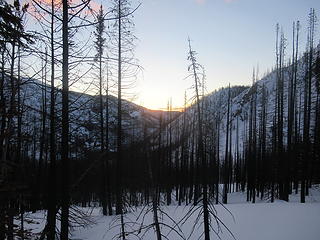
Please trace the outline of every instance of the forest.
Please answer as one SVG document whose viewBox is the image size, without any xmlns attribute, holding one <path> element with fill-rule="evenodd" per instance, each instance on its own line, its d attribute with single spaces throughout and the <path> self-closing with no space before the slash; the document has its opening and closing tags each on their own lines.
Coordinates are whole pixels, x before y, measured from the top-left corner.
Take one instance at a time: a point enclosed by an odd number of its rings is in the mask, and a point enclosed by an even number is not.
<svg viewBox="0 0 320 240">
<path fill-rule="evenodd" d="M 0 240 L 27 239 L 73 239 L 72 232 L 75 226 L 86 227 L 91 225 L 90 215 L 80 209 L 101 209 L 101 215 L 113 217 L 117 232 L 114 238 L 123 239 L 143 239 L 145 231 L 154 231 L 153 239 L 188 239 L 179 226 L 190 221 L 199 227 L 192 230 L 201 232 L 194 239 L 217 239 L 221 228 L 236 240 L 232 231 L 217 214 L 216 206 L 223 206 L 227 211 L 233 193 L 243 193 L 247 202 L 254 203 L 263 201 L 273 203 L 279 200 L 290 202 L 290 194 L 298 195 L 298 202 L 306 204 L 310 191 L 320 185 L 320 47 L 316 32 L 319 27 L 315 9 L 311 8 L 307 16 L 308 24 L 303 30 L 299 21 L 293 22 L 292 29 L 283 29 L 279 23 L 275 28 L 275 62 L 273 68 L 264 74 L 259 73 L 259 67 L 254 67 L 250 86 L 230 85 L 207 93 L 205 71 L 198 59 L 199 54 L 193 47 L 193 41 L 186 38 L 187 55 L 185 76 L 192 81 L 189 92 L 185 94 L 184 105 L 180 110 L 174 109 L 169 98 L 166 110 L 151 110 L 133 102 L 134 96 L 133 90 L 138 72 L 143 70 L 135 56 L 134 15 L 141 5 L 129 0 L 110 0 L 110 8 L 92 4 L 91 0 L 73 1 L 35 0 L 25 1 L 15 0 L 11 1 L 0 0 L 0 187 Z M 45 211 L 45 222 L 41 230 L 35 233 L 28 226 L 32 221 L 25 216 Z M 139 211 L 143 219 L 148 213 L 152 216 L 143 225 L 132 230 L 132 222 L 125 217 L 133 211 Z M 188 206 L 188 213 L 177 220 L 164 210 L 166 206 Z M 308 34 L 306 47 L 299 44 L 302 34 Z M 285 34 L 291 32 L 293 42 L 288 42 Z M 174 237 L 163 233 L 174 232 Z M 163 218 L 168 218 L 172 223 L 165 222 Z M 292 49 L 292 53 L 287 50 L 288 44 Z M 93 236 L 88 239 L 98 239 Z"/>
</svg>

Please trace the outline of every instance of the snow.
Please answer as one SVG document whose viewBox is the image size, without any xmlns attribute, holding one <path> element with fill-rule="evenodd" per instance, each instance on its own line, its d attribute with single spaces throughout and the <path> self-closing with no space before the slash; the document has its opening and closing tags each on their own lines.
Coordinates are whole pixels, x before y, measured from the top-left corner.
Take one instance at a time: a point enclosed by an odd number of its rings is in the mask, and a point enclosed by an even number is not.
<svg viewBox="0 0 320 240">
<path fill-rule="evenodd" d="M 230 140 L 232 148 L 232 154 L 235 154 L 238 145 L 239 152 L 243 151 L 245 143 L 248 139 L 248 131 L 251 99 L 252 95 L 255 91 L 253 87 L 237 86 L 231 86 L 230 90 L 231 94 L 230 119 L 231 136 Z M 215 126 L 216 121 L 219 122 L 220 131 L 219 140 L 219 156 L 223 161 L 225 154 L 227 116 L 228 94 L 229 88 L 222 88 L 203 97 L 201 101 L 204 101 L 204 117 L 203 126 L 206 133 L 210 136 L 217 130 L 211 126 Z M 267 98 L 266 111 L 266 119 L 267 145 L 271 145 L 273 120 L 275 115 L 276 94 L 277 84 L 277 72 L 274 70 L 256 81 L 257 91 L 257 130 L 260 126 L 260 115 L 262 110 L 263 96 L 263 88 L 265 89 Z M 299 107 L 304 105 L 303 93 L 304 89 L 304 82 L 306 74 L 306 66 L 303 58 L 299 58 L 297 65 L 297 81 L 296 104 L 297 116 L 303 116 L 303 108 Z M 283 82 L 284 100 L 284 112 L 283 137 L 284 143 L 286 146 L 288 125 L 287 123 L 288 113 L 288 90 L 293 65 L 289 65 L 283 68 L 284 76 Z M 183 121 L 184 115 L 182 115 L 172 123 L 174 134 L 174 141 L 180 141 L 181 134 L 183 127 Z M 315 114 L 316 90 L 315 84 L 316 80 L 314 77 L 312 80 L 312 88 L 311 99 L 312 103 L 311 118 L 311 135 L 313 134 Z M 196 105 L 192 104 L 186 111 L 187 125 L 186 129 L 192 129 L 192 124 L 194 121 L 196 127 L 197 119 L 193 119 L 196 115 Z M 302 122 L 298 130 L 302 135 L 303 127 Z M 238 135 L 239 139 L 237 141 L 237 122 L 238 124 Z M 189 138 L 192 138 L 190 133 Z"/>
<path fill-rule="evenodd" d="M 319 239 L 320 230 L 318 225 L 320 218 L 320 205 L 317 203 L 306 204 L 277 202 L 277 203 L 264 204 L 260 203 L 251 205 L 247 204 L 238 204 L 230 205 L 229 209 L 233 214 L 236 220 L 234 223 L 230 222 L 227 217 L 225 219 L 232 232 L 233 232 L 237 239 L 243 239 L 252 240 L 256 239 L 265 240 L 272 239 L 274 240 L 279 239 L 297 240 L 305 239 L 314 240 Z M 232 239 L 230 238 L 222 238 L 225 239 Z"/>
<path fill-rule="evenodd" d="M 73 145 L 80 148 L 79 154 L 84 152 L 88 149 L 94 151 L 100 148 L 100 123 L 99 100 L 98 96 L 71 91 L 69 92 L 70 124 L 70 140 Z M 50 110 L 50 93 L 51 89 L 49 85 L 45 85 L 36 79 L 28 79 L 22 78 L 21 101 L 23 102 L 22 111 L 22 123 L 23 121 L 22 131 L 26 138 L 31 139 L 33 135 L 40 133 L 32 131 L 35 129 L 42 129 L 42 124 L 43 98 L 42 94 L 46 93 L 47 115 L 46 116 L 47 126 L 49 126 Z M 124 144 L 133 139 L 139 140 L 142 138 L 144 122 L 148 122 L 148 130 L 150 133 L 157 128 L 158 120 L 157 114 L 160 114 L 160 111 L 152 111 L 123 99 L 122 102 L 122 108 L 123 112 L 122 117 L 123 130 L 125 134 L 129 136 L 124 140 Z M 109 145 L 110 150 L 116 149 L 115 138 L 117 115 L 117 98 L 111 95 L 108 96 L 109 110 L 108 114 L 109 120 Z M 57 127 L 56 125 L 57 138 L 59 138 L 61 131 L 60 119 L 61 117 L 61 91 L 57 87 L 56 92 L 56 109 Z M 40 142 L 36 141 L 36 149 L 40 149 Z M 32 155 L 32 148 L 29 148 L 29 155 Z M 106 104 L 106 96 L 103 96 L 104 104 Z M 39 158 L 39 152 L 37 152 L 35 157 Z M 106 117 L 105 106 L 104 107 L 104 117 Z M 74 156 L 73 151 L 70 156 Z M 4 94 L 9 95 L 8 91 Z M 18 121 L 15 117 L 13 120 Z M 35 138 L 40 140 L 40 137 Z"/>
<path fill-rule="evenodd" d="M 312 240 L 318 240 L 320 235 L 320 230 L 319 226 L 320 218 L 320 191 L 319 186 L 311 189 L 310 194 L 307 198 L 307 203 L 299 203 L 299 194 L 294 194 L 290 196 L 290 202 L 278 201 L 271 203 L 266 200 L 259 200 L 254 204 L 245 202 L 245 193 L 233 193 L 229 194 L 230 203 L 224 206 L 220 205 L 214 205 L 217 215 L 228 228 L 237 240 L 299 240 L 303 239 Z M 91 208 L 78 208 L 89 215 L 88 219 L 93 223 L 86 227 L 73 227 L 71 239 L 96 239 L 94 240 L 116 238 L 120 232 L 120 221 L 118 217 L 114 216 L 103 216 L 99 207 Z M 172 205 L 170 206 L 161 206 L 162 211 L 166 214 L 159 214 L 162 222 L 172 227 L 177 231 L 186 239 L 194 240 L 203 238 L 201 220 L 195 225 L 196 219 L 199 213 L 199 208 L 183 225 L 181 220 L 185 216 L 192 206 L 182 206 Z M 128 240 L 140 239 L 136 236 L 138 236 L 142 239 L 156 239 L 153 228 L 146 228 L 153 220 L 152 214 L 148 207 L 142 208 L 140 207 L 129 213 L 125 214 L 126 231 L 131 232 L 127 237 Z M 26 223 L 26 228 L 33 229 L 32 233 L 40 233 L 45 224 L 45 211 L 38 211 L 40 212 L 26 214 L 26 219 L 33 219 L 35 223 Z M 212 226 L 215 231 L 219 231 L 219 238 L 226 240 L 230 240 L 234 237 L 220 224 L 221 229 L 219 230 L 215 221 L 213 219 Z M 178 234 L 168 227 L 163 225 L 161 229 L 162 233 L 170 239 L 181 239 Z M 211 231 L 212 239 L 219 239 L 212 230 Z M 180 233 L 178 226 L 182 229 Z M 138 231 L 142 226 L 142 231 Z M 194 231 L 191 235 L 191 233 L 194 227 Z M 168 214 L 170 218 L 165 215 Z"/>
</svg>

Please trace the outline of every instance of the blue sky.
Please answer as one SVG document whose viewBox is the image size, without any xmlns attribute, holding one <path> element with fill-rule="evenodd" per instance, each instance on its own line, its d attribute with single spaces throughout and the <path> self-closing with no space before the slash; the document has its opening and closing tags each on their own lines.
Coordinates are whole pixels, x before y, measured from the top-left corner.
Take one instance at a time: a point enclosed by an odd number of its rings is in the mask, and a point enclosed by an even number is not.
<svg viewBox="0 0 320 240">
<path fill-rule="evenodd" d="M 259 63 L 260 76 L 274 65 L 275 57 L 275 26 L 278 21 L 281 25 L 288 40 L 287 54 L 290 55 L 291 49 L 292 22 L 298 20 L 302 23 L 300 48 L 304 50 L 307 27 L 307 18 L 309 10 L 312 6 L 319 16 L 320 1 L 316 0 L 194 0 L 143 0 L 140 9 L 135 13 L 136 35 L 139 39 L 136 51 L 136 55 L 144 69 L 143 73 L 139 77 L 139 86 L 137 90 L 139 97 L 136 102 L 153 109 L 165 108 L 170 97 L 172 97 L 173 105 L 177 107 L 183 105 L 184 91 L 192 85 L 192 80 L 182 80 L 188 75 L 187 70 L 188 63 L 187 58 L 188 45 L 187 41 L 188 35 L 191 39 L 193 47 L 198 53 L 198 61 L 205 67 L 207 79 L 207 90 L 210 92 L 220 87 L 227 86 L 229 82 L 233 84 L 251 84 L 252 68 Z M 316 42 L 319 42 L 319 25 L 318 23 Z"/>
<path fill-rule="evenodd" d="M 135 33 L 137 39 L 136 56 L 144 70 L 138 76 L 137 88 L 133 90 L 136 96 L 135 102 L 152 109 L 162 109 L 167 107 L 167 103 L 171 97 L 174 107 L 182 107 L 184 100 L 184 92 L 192 86 L 192 79 L 184 80 L 188 74 L 187 69 L 189 62 L 187 61 L 188 45 L 187 38 L 191 37 L 193 49 L 198 52 L 198 62 L 204 66 L 206 74 L 207 89 L 209 93 L 221 87 L 225 87 L 229 85 L 249 85 L 252 81 L 252 68 L 259 65 L 259 77 L 275 65 L 275 27 L 277 22 L 281 25 L 288 41 L 287 50 L 287 57 L 291 56 L 292 38 L 292 22 L 299 20 L 301 24 L 300 39 L 300 52 L 305 49 L 307 32 L 307 19 L 310 8 L 315 8 L 319 20 L 316 29 L 316 44 L 320 38 L 320 0 L 314 0 L 132 0 L 133 8 L 141 1 L 141 7 L 134 13 Z M 102 3 L 106 9 L 110 6 L 110 0 L 92 0 L 96 7 Z M 189 91 L 189 99 L 192 91 Z"/>
</svg>

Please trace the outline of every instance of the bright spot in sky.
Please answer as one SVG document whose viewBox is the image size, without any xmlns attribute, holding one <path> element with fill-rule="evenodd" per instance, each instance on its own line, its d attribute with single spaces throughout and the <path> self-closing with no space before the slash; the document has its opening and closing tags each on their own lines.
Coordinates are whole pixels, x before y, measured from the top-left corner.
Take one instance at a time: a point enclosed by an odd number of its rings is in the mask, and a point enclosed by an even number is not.
<svg viewBox="0 0 320 240">
<path fill-rule="evenodd" d="M 320 1 L 316 0 L 272 0 L 266 1 L 246 0 L 148 0 L 142 2 L 141 6 L 135 14 L 136 35 L 139 39 L 136 51 L 136 55 L 144 69 L 143 73 L 139 77 L 139 86 L 137 90 L 139 97 L 135 103 L 154 109 L 165 109 L 170 98 L 172 98 L 173 107 L 181 107 L 184 103 L 184 94 L 192 85 L 192 80 L 183 80 L 188 75 L 187 68 L 189 63 L 187 59 L 188 48 L 187 37 L 192 38 L 192 47 L 197 53 L 198 62 L 204 66 L 206 73 L 207 88 L 208 92 L 229 85 L 249 85 L 252 81 L 252 68 L 259 66 L 260 77 L 274 66 L 275 58 L 275 26 L 277 22 L 282 26 L 288 42 L 287 55 L 289 57 L 291 50 L 292 21 L 300 20 L 302 28 L 301 32 L 300 49 L 304 49 L 306 38 L 308 12 L 311 7 L 315 8 L 316 12 L 319 13 L 320 7 Z"/>
<path fill-rule="evenodd" d="M 133 101 L 148 108 L 155 109 L 167 109 L 168 100 L 172 99 L 173 108 L 181 108 L 184 104 L 184 95 L 187 90 L 188 99 L 192 98 L 192 92 L 190 88 L 193 84 L 192 79 L 184 79 L 189 75 L 187 70 L 189 63 L 187 59 L 188 49 L 187 38 L 191 37 L 193 49 L 198 53 L 197 60 L 205 68 L 207 87 L 207 92 L 209 93 L 221 87 L 225 87 L 229 84 L 234 85 L 251 85 L 252 68 L 259 66 L 259 76 L 261 77 L 275 65 L 275 26 L 278 22 L 282 28 L 287 39 L 287 48 L 286 57 L 290 58 L 292 37 L 291 29 L 293 21 L 299 20 L 301 24 L 300 51 L 306 48 L 307 18 L 310 8 L 314 8 L 319 17 L 320 5 L 320 0 L 230 0 L 141 0 L 142 4 L 138 10 L 134 13 L 135 33 L 139 40 L 136 49 L 136 56 L 144 70 L 138 77 L 138 85 L 135 91 L 138 97 Z M 110 1 L 98 0 L 92 0 L 92 8 L 97 8 L 102 3 L 106 10 L 110 5 Z M 132 7 L 137 6 L 139 0 L 132 0 Z M 318 30 L 315 38 L 318 42 L 320 30 Z M 81 0 L 74 0 L 75 3 Z M 40 1 L 50 2 L 49 0 Z"/>
</svg>

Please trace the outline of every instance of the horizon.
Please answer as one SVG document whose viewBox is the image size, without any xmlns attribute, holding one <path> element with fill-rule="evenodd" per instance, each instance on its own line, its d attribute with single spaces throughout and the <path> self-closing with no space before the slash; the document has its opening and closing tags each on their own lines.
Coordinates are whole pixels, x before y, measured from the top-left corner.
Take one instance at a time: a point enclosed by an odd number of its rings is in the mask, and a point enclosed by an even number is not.
<svg viewBox="0 0 320 240">
<path fill-rule="evenodd" d="M 187 61 L 188 47 L 187 40 L 190 36 L 193 50 L 197 52 L 198 63 L 204 67 L 206 78 L 206 94 L 210 93 L 228 85 L 252 85 L 252 69 L 255 68 L 259 79 L 267 73 L 274 67 L 276 59 L 275 52 L 276 26 L 278 22 L 287 39 L 286 60 L 290 58 L 292 41 L 292 21 L 300 21 L 301 28 L 300 32 L 299 49 L 300 54 L 304 51 L 306 43 L 307 19 L 310 8 L 314 8 L 319 16 L 320 2 L 313 0 L 302 1 L 296 0 L 284 0 L 280 2 L 273 0 L 268 2 L 249 0 L 184 0 L 183 2 L 176 0 L 156 0 L 140 1 L 134 0 L 131 6 L 136 7 L 141 1 L 141 5 L 134 14 L 134 27 L 133 32 L 138 39 L 135 50 L 135 55 L 142 70 L 135 77 L 137 82 L 128 100 L 149 109 L 158 110 L 167 110 L 168 101 L 172 98 L 172 106 L 176 109 L 182 109 L 184 105 L 184 95 L 187 91 L 187 99 L 191 99 L 190 89 L 193 81 L 187 79 L 189 62 Z M 105 9 L 109 8 L 110 3 L 101 0 L 92 2 L 94 8 L 102 4 Z M 86 86 L 75 85 L 79 92 L 84 91 Z M 316 31 L 316 40 L 318 38 L 320 31 Z M 93 81 L 92 75 L 87 82 Z M 91 92 L 95 94 L 95 88 Z"/>
<path fill-rule="evenodd" d="M 188 65 L 187 56 L 188 49 L 187 38 L 191 38 L 193 50 L 197 52 L 198 62 L 203 65 L 206 73 L 207 91 L 208 93 L 228 85 L 251 85 L 253 68 L 259 69 L 259 79 L 275 66 L 275 44 L 276 34 L 275 27 L 278 22 L 282 28 L 287 39 L 286 62 L 291 53 L 292 21 L 300 21 L 301 28 L 299 52 L 303 52 L 305 48 L 307 19 L 310 8 L 314 8 L 319 15 L 320 2 L 312 0 L 305 1 L 291 0 L 278 1 L 230 0 L 189 0 L 182 2 L 165 0 L 161 1 L 153 0 L 151 1 L 143 1 L 141 6 L 135 14 L 135 31 L 139 41 L 136 51 L 139 60 L 144 70 L 139 79 L 140 81 L 138 89 L 140 96 L 136 103 L 142 103 L 146 108 L 157 109 L 166 108 L 168 100 L 172 98 L 173 106 L 179 108 L 183 107 L 184 97 L 184 92 L 191 87 L 192 82 L 183 80 L 188 74 L 187 69 Z M 319 36 L 318 30 L 315 36 Z M 232 71 L 228 70 L 232 66 Z M 167 13 L 162 16 L 163 12 Z"/>
</svg>

